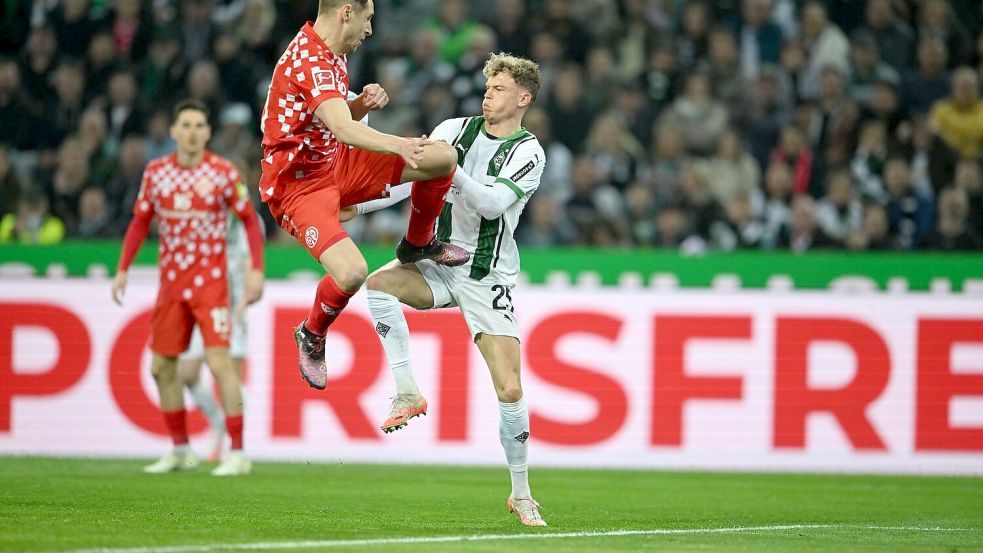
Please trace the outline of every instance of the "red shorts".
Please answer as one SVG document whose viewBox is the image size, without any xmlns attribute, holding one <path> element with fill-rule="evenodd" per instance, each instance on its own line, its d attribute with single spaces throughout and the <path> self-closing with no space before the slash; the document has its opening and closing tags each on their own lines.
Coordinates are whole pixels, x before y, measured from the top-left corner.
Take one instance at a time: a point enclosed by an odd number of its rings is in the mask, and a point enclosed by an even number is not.
<svg viewBox="0 0 983 553">
<path fill-rule="evenodd" d="M 165 357 L 176 357 L 187 349 L 195 323 L 200 327 L 205 347 L 229 347 L 229 335 L 231 327 L 231 318 L 228 303 L 220 304 L 167 299 L 158 298 L 152 316 L 150 350 Z"/>
<path fill-rule="evenodd" d="M 295 237 L 316 260 L 329 247 L 347 236 L 339 221 L 340 208 L 387 196 L 389 186 L 399 184 L 406 163 L 399 155 L 388 155 L 340 145 L 338 153 L 326 174 L 310 176 L 313 181 L 302 189 L 279 200 L 273 199 L 268 204 L 271 212 L 281 227 Z"/>
</svg>

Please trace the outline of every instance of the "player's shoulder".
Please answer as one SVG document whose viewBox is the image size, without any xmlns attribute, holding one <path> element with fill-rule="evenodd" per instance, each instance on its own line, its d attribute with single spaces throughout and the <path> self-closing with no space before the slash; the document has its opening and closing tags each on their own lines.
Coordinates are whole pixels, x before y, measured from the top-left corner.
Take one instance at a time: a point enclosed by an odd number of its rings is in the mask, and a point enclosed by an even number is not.
<svg viewBox="0 0 983 553">
<path fill-rule="evenodd" d="M 210 151 L 206 151 L 205 157 L 205 161 L 215 169 L 222 172 L 238 172 L 237 166 L 230 160 L 220 155 Z"/>
<path fill-rule="evenodd" d="M 443 121 L 437 125 L 437 128 L 457 129 L 459 130 L 464 128 L 474 117 L 457 117 L 455 118 L 450 118 Z"/>
<path fill-rule="evenodd" d="M 523 128 L 522 133 L 518 138 L 517 149 L 526 152 L 539 154 L 540 158 L 545 158 L 545 151 L 538 138 L 531 132 Z"/>
<path fill-rule="evenodd" d="M 174 153 L 171 153 L 149 160 L 145 166 L 144 170 L 145 174 L 154 174 L 166 169 L 173 167 L 176 163 L 176 158 Z"/>
</svg>

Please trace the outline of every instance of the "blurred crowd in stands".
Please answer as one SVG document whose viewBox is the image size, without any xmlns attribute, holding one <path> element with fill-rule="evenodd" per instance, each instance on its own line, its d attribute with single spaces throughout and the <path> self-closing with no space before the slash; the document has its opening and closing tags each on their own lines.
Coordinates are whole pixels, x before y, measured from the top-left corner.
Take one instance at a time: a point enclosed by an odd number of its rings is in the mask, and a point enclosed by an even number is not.
<svg viewBox="0 0 983 553">
<path fill-rule="evenodd" d="M 370 124 L 384 132 L 420 136 L 446 118 L 479 114 L 484 85 L 482 65 L 490 52 L 507 51 L 539 62 L 545 83 L 524 124 L 542 141 L 549 162 L 540 189 L 531 198 L 517 236 L 521 245 L 678 248 L 687 253 L 731 249 L 983 250 L 983 105 L 980 82 L 983 71 L 983 4 L 978 0 L 490 0 L 375 0 L 374 35 L 349 60 L 353 90 L 369 82 L 381 82 L 392 98 L 388 108 L 370 115 Z M 168 134 L 170 108 L 179 98 L 197 98 L 212 107 L 214 131 L 210 148 L 241 165 L 253 190 L 259 178 L 259 121 L 273 64 L 302 24 L 316 15 L 317 0 L 6 0 L 0 7 L 0 242 L 56 242 L 62 238 L 118 238 L 125 229 L 146 161 L 174 150 Z M 406 228 L 402 205 L 349 222 L 349 231 L 359 243 L 394 243 Z M 273 240 L 282 239 L 272 220 L 266 223 Z"/>
</svg>

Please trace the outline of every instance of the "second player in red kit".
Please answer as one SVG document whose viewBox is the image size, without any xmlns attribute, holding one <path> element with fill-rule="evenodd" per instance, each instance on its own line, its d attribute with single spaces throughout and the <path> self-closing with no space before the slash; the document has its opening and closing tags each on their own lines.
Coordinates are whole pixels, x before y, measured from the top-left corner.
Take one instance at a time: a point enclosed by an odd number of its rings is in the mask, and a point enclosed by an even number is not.
<svg viewBox="0 0 983 553">
<path fill-rule="evenodd" d="M 311 313 L 295 330 L 301 375 L 313 388 L 324 389 L 327 383 L 324 346 L 326 331 L 367 277 L 367 262 L 339 224 L 340 207 L 387 196 L 389 187 L 402 182 L 414 181 L 411 197 L 412 206 L 407 233 L 396 248 L 397 258 L 406 264 L 424 259 L 451 266 L 466 263 L 470 256 L 464 249 L 435 240 L 434 227 L 457 164 L 457 152 L 446 143 L 419 138 L 405 138 L 381 133 L 357 122 L 368 112 L 382 108 L 389 102 L 385 90 L 377 84 L 366 85 L 354 100 L 346 100 L 349 88 L 347 56 L 372 34 L 373 0 L 320 0 L 316 21 L 306 24 L 290 43 L 275 67 L 262 119 L 264 157 L 262 163 L 261 194 L 279 225 L 294 236 L 322 266 L 327 273 L 319 282 Z"/>
</svg>

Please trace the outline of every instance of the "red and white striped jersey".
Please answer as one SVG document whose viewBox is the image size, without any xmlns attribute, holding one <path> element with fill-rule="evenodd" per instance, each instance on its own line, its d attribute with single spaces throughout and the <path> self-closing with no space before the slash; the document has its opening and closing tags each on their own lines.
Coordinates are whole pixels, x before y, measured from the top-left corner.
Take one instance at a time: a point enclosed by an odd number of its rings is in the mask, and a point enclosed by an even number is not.
<svg viewBox="0 0 983 553">
<path fill-rule="evenodd" d="M 260 186 L 263 202 L 291 194 L 312 181 L 307 178 L 311 173 L 328 169 L 338 147 L 337 140 L 324 123 L 313 114 L 322 102 L 332 98 L 346 98 L 349 88 L 349 80 L 346 55 L 334 55 L 308 22 L 290 43 L 278 62 L 273 74 L 261 123 L 264 154 Z"/>
</svg>

